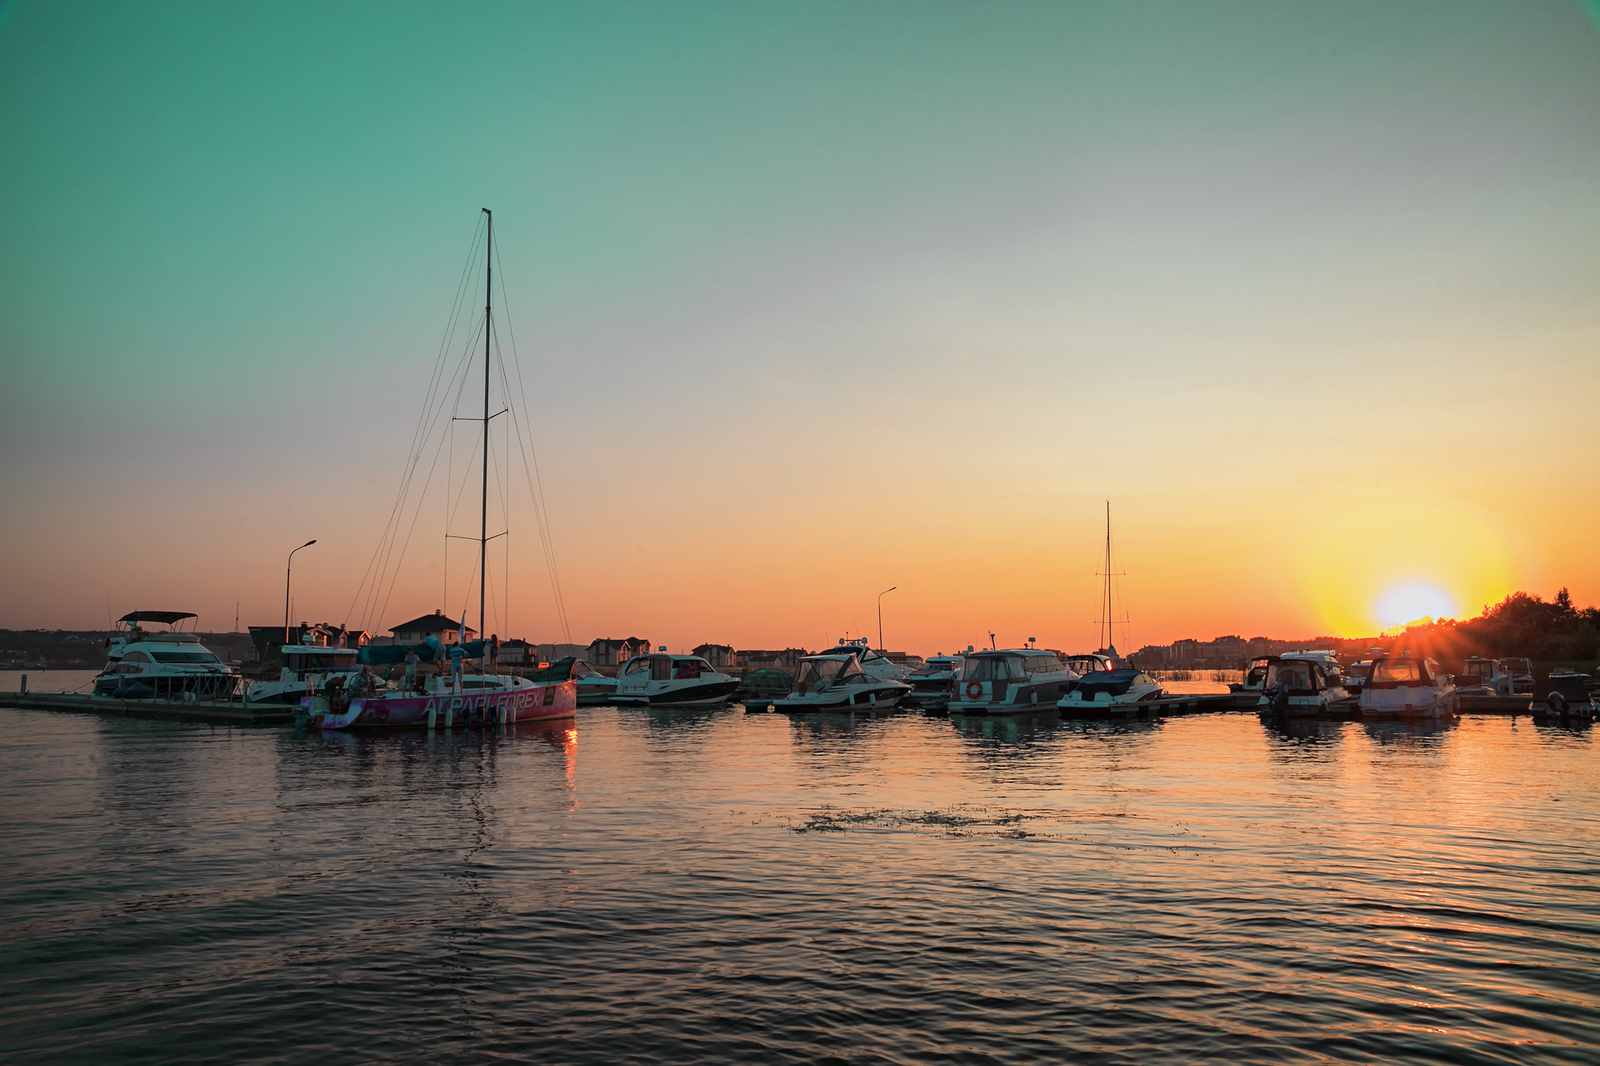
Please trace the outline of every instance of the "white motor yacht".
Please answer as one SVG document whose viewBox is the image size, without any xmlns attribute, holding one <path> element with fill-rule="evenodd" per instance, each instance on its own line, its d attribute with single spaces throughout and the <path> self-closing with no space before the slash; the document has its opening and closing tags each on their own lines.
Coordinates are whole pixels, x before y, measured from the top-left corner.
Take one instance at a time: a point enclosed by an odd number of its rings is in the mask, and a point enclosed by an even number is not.
<svg viewBox="0 0 1600 1066">
<path fill-rule="evenodd" d="M 786 712 L 880 710 L 894 708 L 913 687 L 901 681 L 878 677 L 864 669 L 855 651 L 847 646 L 836 652 L 802 657 L 791 690 L 785 698 L 774 703 L 774 709 Z"/>
<path fill-rule="evenodd" d="M 1329 714 L 1335 702 L 1348 699 L 1349 694 L 1343 685 L 1338 667 L 1317 659 L 1287 655 L 1268 658 L 1263 689 L 1258 705 L 1262 712 L 1297 717 L 1319 717 Z"/>
<path fill-rule="evenodd" d="M 1458 696 L 1514 696 L 1515 677 L 1498 660 L 1477 656 L 1469 656 L 1464 659 L 1461 672 L 1455 679 Z"/>
<path fill-rule="evenodd" d="M 277 679 L 258 681 L 247 685 L 247 698 L 250 703 L 279 703 L 297 705 L 302 697 L 322 689 L 330 677 L 344 678 L 359 672 L 358 648 L 301 644 L 282 646 L 284 664 Z"/>
<path fill-rule="evenodd" d="M 1079 714 L 1129 710 L 1139 704 L 1158 700 L 1165 695 L 1159 682 L 1148 674 L 1135 668 L 1121 668 L 1092 674 L 1074 683 L 1068 692 L 1058 701 L 1057 706 L 1064 713 Z"/>
<path fill-rule="evenodd" d="M 1023 713 L 1050 708 L 1081 677 L 1052 651 L 1030 648 L 974 651 L 964 655 L 960 673 L 953 681 L 948 706 L 950 713 Z"/>
<path fill-rule="evenodd" d="M 904 679 L 912 688 L 901 700 L 903 704 L 926 710 L 942 710 L 947 707 L 953 682 L 962 662 L 961 655 L 948 656 L 940 653 L 928 658 Z"/>
<path fill-rule="evenodd" d="M 900 665 L 894 662 L 881 652 L 869 647 L 867 638 L 848 639 L 840 637 L 837 648 L 831 650 L 835 654 L 854 653 L 862 670 L 876 678 L 901 681 L 906 679 L 908 672 Z"/>
<path fill-rule="evenodd" d="M 117 621 L 128 628 L 113 634 L 107 641 L 108 663 L 94 681 L 93 695 L 133 699 L 150 698 L 223 700 L 232 698 L 239 688 L 240 675 L 199 642 L 196 635 L 171 628 L 181 621 L 198 617 L 191 612 L 133 611 Z M 147 632 L 140 623 L 164 624 L 170 628 L 163 632 Z"/>
<path fill-rule="evenodd" d="M 738 679 L 715 670 L 707 660 L 699 656 L 658 653 L 634 657 L 626 661 L 619 671 L 611 701 L 619 705 L 688 706 L 719 704 L 728 699 L 738 687 Z"/>
<path fill-rule="evenodd" d="M 1377 660 L 1361 692 L 1359 703 L 1360 713 L 1364 719 L 1400 718 L 1453 718 L 1459 712 L 1459 698 L 1452 676 L 1442 673 L 1438 663 L 1431 659 L 1411 656 L 1390 656 Z"/>
<path fill-rule="evenodd" d="M 1508 674 L 1514 695 L 1531 694 L 1534 688 L 1531 660 L 1524 657 L 1510 657 L 1499 660 L 1499 667 Z"/>
</svg>

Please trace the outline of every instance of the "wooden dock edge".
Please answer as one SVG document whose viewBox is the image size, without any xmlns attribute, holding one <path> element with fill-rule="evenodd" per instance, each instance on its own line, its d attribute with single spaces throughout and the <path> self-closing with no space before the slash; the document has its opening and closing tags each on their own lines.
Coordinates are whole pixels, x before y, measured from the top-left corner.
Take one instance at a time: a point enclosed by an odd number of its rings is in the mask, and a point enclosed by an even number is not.
<svg viewBox="0 0 1600 1066">
<path fill-rule="evenodd" d="M 296 709 L 285 705 L 201 702 L 189 703 L 161 700 L 132 700 L 68 693 L 0 693 L 0 707 L 164 721 L 254 727 L 292 724 Z"/>
</svg>

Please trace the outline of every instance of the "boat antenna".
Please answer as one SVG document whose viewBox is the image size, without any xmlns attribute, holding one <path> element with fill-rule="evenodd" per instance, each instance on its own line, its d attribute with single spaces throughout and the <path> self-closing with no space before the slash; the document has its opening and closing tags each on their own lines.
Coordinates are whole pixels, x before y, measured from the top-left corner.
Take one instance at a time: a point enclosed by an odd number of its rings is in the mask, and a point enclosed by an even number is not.
<svg viewBox="0 0 1600 1066">
<path fill-rule="evenodd" d="M 486 563 L 487 537 L 487 496 L 489 453 L 489 423 L 490 375 L 492 319 L 492 270 L 493 260 L 492 237 L 492 210 L 483 207 L 483 212 L 487 217 L 486 252 L 486 284 L 485 353 L 483 423 L 482 480 L 479 577 L 480 589 L 480 615 L 479 638 L 481 643 L 484 639 L 486 615 L 485 604 L 487 577 Z M 485 649 L 480 654 L 480 673 L 483 672 Z M 464 632 L 461 641 L 465 643 Z"/>
</svg>

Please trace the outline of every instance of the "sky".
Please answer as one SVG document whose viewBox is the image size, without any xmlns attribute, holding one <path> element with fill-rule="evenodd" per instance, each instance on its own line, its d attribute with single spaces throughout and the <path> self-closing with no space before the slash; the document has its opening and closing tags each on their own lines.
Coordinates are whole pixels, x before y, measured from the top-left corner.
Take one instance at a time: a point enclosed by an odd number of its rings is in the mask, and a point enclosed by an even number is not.
<svg viewBox="0 0 1600 1066">
<path fill-rule="evenodd" d="M 19 2 L 0 9 L 0 626 L 90 628 L 133 609 L 196 610 L 202 629 L 282 623 L 286 556 L 294 546 L 294 618 L 384 630 L 425 611 L 476 617 L 476 428 L 442 421 L 428 490 L 406 499 L 406 551 L 370 594 L 464 269 L 475 285 L 463 322 L 444 347 L 445 373 L 469 373 L 483 207 L 494 209 L 498 338 L 536 457 L 561 612 L 516 447 L 498 454 L 489 629 L 531 639 L 812 648 L 867 635 L 921 653 L 1036 637 L 1046 647 L 1095 645 L 1109 500 L 1119 647 L 1218 635 L 1359 636 L 1424 614 L 1463 617 L 1520 589 L 1600 602 L 1600 12 L 1576 3 L 337 4 Z"/>
</svg>

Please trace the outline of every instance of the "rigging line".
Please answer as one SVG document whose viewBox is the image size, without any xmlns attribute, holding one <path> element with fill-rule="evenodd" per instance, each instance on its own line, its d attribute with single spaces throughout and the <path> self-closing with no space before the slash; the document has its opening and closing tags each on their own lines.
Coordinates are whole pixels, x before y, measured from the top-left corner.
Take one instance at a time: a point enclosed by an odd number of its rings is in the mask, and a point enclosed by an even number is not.
<svg viewBox="0 0 1600 1066">
<path fill-rule="evenodd" d="M 529 470 L 527 447 L 522 435 L 522 420 L 519 416 L 515 404 L 510 404 L 509 408 L 519 441 L 519 449 L 528 483 L 531 501 L 534 505 L 534 514 L 551 584 L 554 609 L 568 643 L 571 643 L 571 634 L 549 537 L 545 520 L 538 507 L 539 495 L 534 485 L 533 476 Z M 501 379 L 505 381 L 504 370 Z M 505 387 L 509 390 L 509 382 Z"/>
<path fill-rule="evenodd" d="M 423 443 L 421 435 L 432 400 L 433 393 L 443 369 L 450 342 L 458 325 L 467 282 L 482 228 L 482 222 L 475 232 L 460 276 L 451 310 L 430 377 L 429 388 L 419 411 L 419 417 L 407 455 L 407 461 L 390 515 L 348 609 L 343 624 L 347 626 L 356 604 L 360 600 L 386 541 L 392 534 L 404 505 L 405 487 L 420 458 Z"/>
<path fill-rule="evenodd" d="M 363 608 L 363 628 L 366 624 L 378 597 L 382 595 L 382 588 L 401 523 L 404 519 L 405 504 L 415 479 L 417 468 L 449 396 L 449 387 L 442 382 L 436 382 L 427 405 L 422 413 L 424 431 L 402 479 L 395 507 L 385 531 L 385 538 L 380 539 L 381 557 Z M 457 368 L 448 380 L 452 382 L 464 372 L 459 362 Z"/>
<path fill-rule="evenodd" d="M 427 492 L 437 467 L 437 461 L 451 435 L 440 431 L 432 462 L 422 490 L 418 495 L 405 540 L 391 570 L 386 557 L 381 577 L 387 578 L 387 589 L 382 591 L 383 602 L 375 617 L 380 619 L 385 615 L 396 584 L 414 531 L 426 501 Z M 441 402 L 429 427 L 426 439 L 432 439 L 439 416 L 446 408 L 445 403 Z M 463 385 L 457 387 L 457 399 L 466 379 L 462 365 L 458 365 L 456 373 L 451 380 L 460 377 Z M 390 550 L 392 554 L 394 541 L 390 539 Z M 379 594 L 379 586 L 374 588 L 374 595 Z M 464 353 L 463 365 L 467 359 Z M 377 606 L 375 598 L 372 606 Z"/>
<path fill-rule="evenodd" d="M 398 535 L 399 526 L 403 519 L 405 503 L 416 475 L 417 467 L 430 439 L 450 398 L 451 387 L 466 371 L 464 364 L 468 356 L 465 352 L 450 377 L 439 385 L 430 404 L 431 410 L 424 411 L 425 426 L 420 443 L 403 480 L 398 509 L 392 521 L 393 528 L 385 557 L 379 568 L 378 581 L 380 585 L 387 570 L 389 556 L 393 549 L 393 537 Z M 367 609 L 369 610 L 377 594 L 375 590 L 368 598 Z M 455 384 L 455 391 L 459 394 L 460 386 Z"/>
<path fill-rule="evenodd" d="M 538 524 L 549 563 L 552 586 L 564 631 L 570 644 L 571 635 L 568 627 L 563 593 L 561 589 L 554 545 L 542 488 L 542 478 L 539 473 L 536 452 L 532 449 L 531 423 L 526 448 L 531 457 L 532 479 L 538 488 L 538 494 L 534 501 L 536 515 L 541 519 Z M 503 317 L 506 323 L 513 350 L 513 358 L 525 415 L 531 416 L 527 404 L 525 382 L 520 365 L 520 357 L 515 340 L 514 325 L 509 307 L 509 295 L 505 284 L 506 273 L 500 258 L 500 252 L 498 248 L 493 250 L 501 277 Z M 502 374 L 505 360 L 502 355 Z M 530 461 L 524 456 L 525 466 Z"/>
<path fill-rule="evenodd" d="M 386 605 L 394 583 L 390 575 L 390 561 L 393 556 L 395 539 L 398 535 L 399 523 L 403 521 L 403 496 L 401 513 L 397 516 L 393 535 L 389 536 L 388 544 L 376 578 L 369 591 L 368 600 L 363 613 L 363 629 L 379 597 L 382 596 Z M 448 402 L 449 391 L 448 386 L 441 391 L 438 403 L 428 424 L 423 442 L 431 439 Z M 467 352 L 448 381 L 454 383 L 458 377 L 465 383 Z M 416 469 L 415 463 L 404 481 L 405 495 L 409 497 L 410 485 L 414 482 Z M 434 466 L 436 466 L 439 448 L 449 436 L 440 432 L 440 444 L 435 450 Z M 426 497 L 426 486 L 417 500 L 418 515 Z M 388 595 L 383 592 L 384 581 L 389 578 Z M 396 560 L 394 574 L 397 578 L 399 562 Z M 462 385 L 456 385 L 457 400 Z M 432 470 L 430 466 L 429 480 L 431 484 Z M 412 524 L 414 529 L 415 515 Z"/>
</svg>

